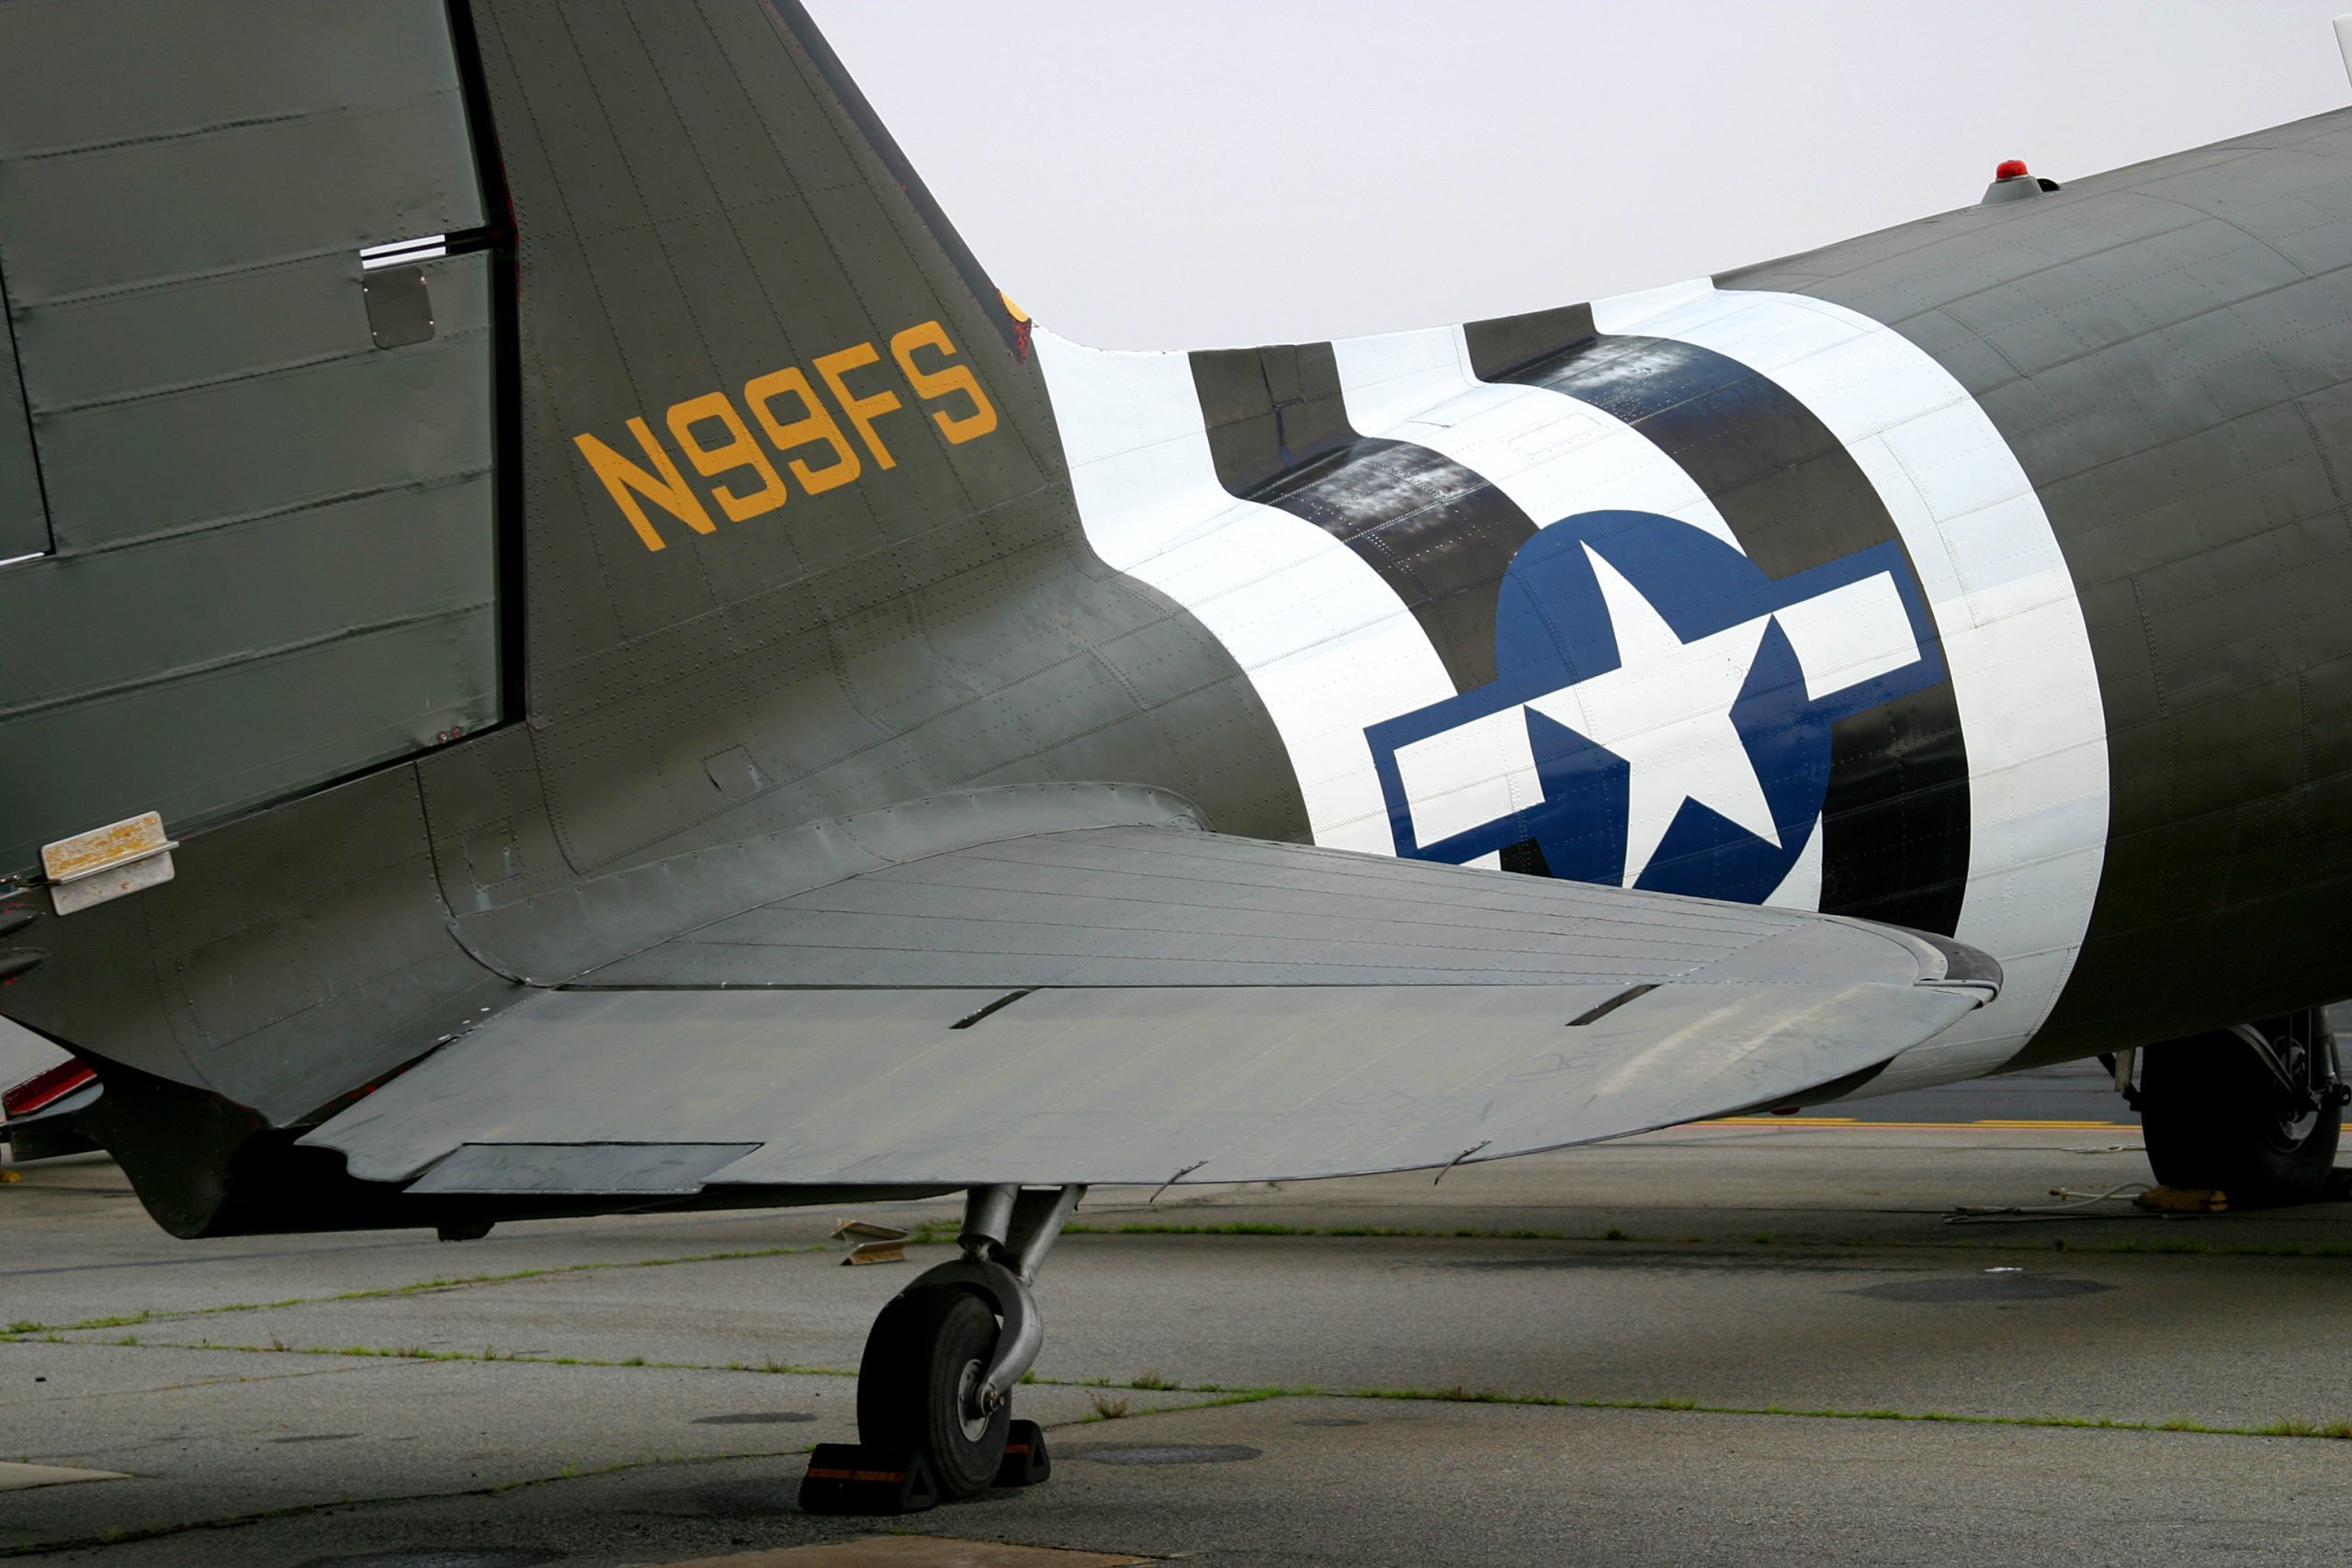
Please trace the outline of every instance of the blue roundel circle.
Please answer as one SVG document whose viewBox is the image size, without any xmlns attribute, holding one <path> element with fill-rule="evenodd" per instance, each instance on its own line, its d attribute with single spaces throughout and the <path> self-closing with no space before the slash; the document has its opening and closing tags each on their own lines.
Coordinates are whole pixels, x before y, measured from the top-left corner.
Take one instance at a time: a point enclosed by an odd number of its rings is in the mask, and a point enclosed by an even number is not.
<svg viewBox="0 0 2352 1568">
<path fill-rule="evenodd" d="M 1899 544 L 1891 541 L 1776 581 L 1715 533 L 1655 513 L 1611 511 L 1576 514 L 1542 529 L 1517 553 L 1498 589 L 1496 682 L 1368 728 L 1399 854 L 1461 863 L 1532 843 L 1553 876 L 1745 902 L 1762 902 L 1781 885 L 1816 831 L 1831 779 L 1833 723 L 1944 679 L 1944 667 L 1919 588 Z"/>
</svg>

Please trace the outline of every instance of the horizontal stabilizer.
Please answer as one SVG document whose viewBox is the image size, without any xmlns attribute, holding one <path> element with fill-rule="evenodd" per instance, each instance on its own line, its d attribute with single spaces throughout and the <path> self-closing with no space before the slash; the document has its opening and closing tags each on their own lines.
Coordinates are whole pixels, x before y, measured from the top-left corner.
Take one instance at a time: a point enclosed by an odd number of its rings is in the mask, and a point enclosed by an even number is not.
<svg viewBox="0 0 2352 1568">
<path fill-rule="evenodd" d="M 1973 949 L 1849 919 L 1224 837 L 1165 821 L 1025 834 L 886 864 L 744 910 L 541 989 L 313 1131 L 304 1141 L 343 1151 L 354 1176 L 441 1193 L 681 1195 L 726 1187 L 1207 1182 L 1326 1177 L 1491 1159 L 1781 1102 L 1875 1067 L 1992 997 L 1999 971 Z"/>
</svg>

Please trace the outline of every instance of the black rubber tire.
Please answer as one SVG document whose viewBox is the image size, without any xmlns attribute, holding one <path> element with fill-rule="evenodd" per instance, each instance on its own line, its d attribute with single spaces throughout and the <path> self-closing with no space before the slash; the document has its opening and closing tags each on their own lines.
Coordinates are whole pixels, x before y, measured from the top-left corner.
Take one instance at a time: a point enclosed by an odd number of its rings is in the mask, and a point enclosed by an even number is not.
<svg viewBox="0 0 2352 1568">
<path fill-rule="evenodd" d="M 861 1444 L 883 1450 L 922 1453 L 945 1500 L 972 1496 L 992 1485 L 1003 1461 L 1011 1418 L 1009 1399 L 993 1412 L 977 1433 L 967 1430 L 960 1410 L 960 1396 L 966 1376 L 976 1377 L 994 1349 L 1001 1328 L 993 1311 L 980 1296 L 958 1286 L 935 1286 L 900 1295 L 885 1306 L 868 1335 L 857 1383 L 857 1421 Z"/>
<path fill-rule="evenodd" d="M 2145 1147 L 2155 1179 L 2165 1187 L 2222 1190 L 2233 1209 L 2277 1206 L 2317 1201 L 2324 1195 L 2337 1153 L 2343 1113 L 2339 1106 L 2322 1111 L 2310 1129 L 2296 1139 L 2283 1127 L 2275 1085 L 2245 1046 L 2224 1032 L 2164 1043 L 2146 1050 L 2141 1074 L 2141 1111 Z"/>
</svg>

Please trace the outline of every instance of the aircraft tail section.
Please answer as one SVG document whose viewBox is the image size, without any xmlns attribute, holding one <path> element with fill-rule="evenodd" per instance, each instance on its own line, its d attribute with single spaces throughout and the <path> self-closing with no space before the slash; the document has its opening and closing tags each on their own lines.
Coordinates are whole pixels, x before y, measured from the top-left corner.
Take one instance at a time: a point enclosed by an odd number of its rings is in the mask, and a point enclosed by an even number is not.
<svg viewBox="0 0 2352 1568">
<path fill-rule="evenodd" d="M 1107 566 L 1086 542 L 1033 345 L 797 7 L 758 0 L 459 0 L 291 12 L 246 0 L 277 51 L 230 50 L 220 20 L 59 6 L 0 17 L 0 67 L 38 59 L 83 87 L 0 101 L 0 251 L 55 536 L 51 555 L 0 569 L 0 665 L 57 678 L 24 702 L 0 689 L 0 736 L 24 765 L 0 778 L 0 821 L 29 867 L 42 843 L 153 810 L 175 843 L 175 880 L 62 917 L 45 889 L 0 911 L 36 919 L 6 1012 L 77 1052 L 111 1087 L 107 1147 L 185 1146 L 196 1170 L 141 1181 L 142 1192 L 212 1190 L 244 1122 L 196 1149 L 179 1107 L 120 1084 L 169 1083 L 282 1128 L 394 1073 L 522 988 L 451 939 L 451 917 L 562 899 L 585 878 L 666 863 L 631 908 L 657 925 L 685 920 L 674 868 L 752 865 L 742 848 L 812 823 L 932 797 L 1023 799 L 1003 786 L 1140 779 L 1183 795 L 1218 831 L 1296 838 L 1304 818 L 1272 726 L 1232 655 L 1174 599 Z M 155 257 L 104 237 L 86 198 L 171 183 L 189 219 Z M 172 96 L 175 62 L 201 46 L 200 99 Z M 31 142 L 86 96 L 71 147 Z M 259 127 L 240 105 L 293 105 Z M 131 383 L 122 346 L 154 349 Z"/>
<path fill-rule="evenodd" d="M 529 710 L 548 825 L 575 873 L 945 789 L 1034 779 L 1148 776 L 1213 800 L 1222 821 L 1279 832 L 1296 810 L 1237 794 L 1235 762 L 1170 736 L 1150 671 L 1204 660 L 1239 682 L 1230 661 L 1182 608 L 1106 569 L 1085 546 L 1026 326 L 983 274 L 798 6 L 711 0 L 690 7 L 483 4 L 476 26 L 518 233 L 519 352 Z"/>
</svg>

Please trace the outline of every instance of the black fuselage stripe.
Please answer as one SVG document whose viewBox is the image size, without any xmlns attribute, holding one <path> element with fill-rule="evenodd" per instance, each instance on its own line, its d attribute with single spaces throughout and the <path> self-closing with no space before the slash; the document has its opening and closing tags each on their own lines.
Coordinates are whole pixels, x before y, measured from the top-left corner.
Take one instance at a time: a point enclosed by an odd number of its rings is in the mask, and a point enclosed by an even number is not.
<svg viewBox="0 0 2352 1568">
<path fill-rule="evenodd" d="M 1669 339 L 1595 334 L 1588 310 L 1474 324 L 1466 330 L 1474 370 L 1483 379 L 1544 387 L 1586 402 L 1640 432 L 1682 468 L 1713 502 L 1747 555 L 1775 581 L 1900 536 L 1883 501 L 1850 453 L 1800 399 L 1745 365 L 1702 347 Z M 1831 780 L 1824 807 L 1822 908 L 1951 935 L 1958 922 L 1968 871 L 1971 826 L 1967 758 L 1952 689 L 1949 681 L 1833 724 Z"/>
<path fill-rule="evenodd" d="M 1348 422 L 1334 352 L 1324 344 L 1195 353 L 1190 358 L 1218 479 L 1233 496 L 1290 512 L 1343 542 L 1379 574 L 1420 625 L 1458 692 L 1486 685 L 1496 679 L 1495 622 L 1499 583 L 1514 554 L 1536 531 L 1537 524 L 1483 476 L 1427 447 L 1358 433 Z"/>
</svg>

